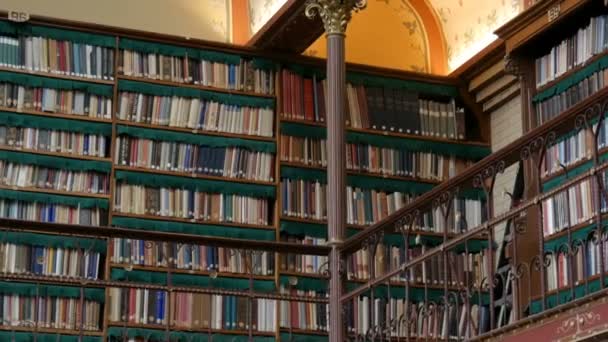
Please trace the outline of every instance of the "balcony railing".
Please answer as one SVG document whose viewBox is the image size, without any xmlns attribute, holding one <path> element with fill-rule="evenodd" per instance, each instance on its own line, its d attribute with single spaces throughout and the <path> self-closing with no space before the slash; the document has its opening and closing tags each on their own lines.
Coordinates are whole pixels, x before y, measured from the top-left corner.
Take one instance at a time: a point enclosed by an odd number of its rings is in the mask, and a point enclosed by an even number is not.
<svg viewBox="0 0 608 342">
<path fill-rule="evenodd" d="M 471 167 L 465 172 L 435 188 L 390 217 L 346 240 L 342 252 L 345 264 L 357 264 L 359 260 L 375 260 L 372 256 L 389 258 L 387 262 L 362 263 L 366 271 L 358 273 L 365 279 L 354 286 L 349 286 L 342 298 L 350 341 L 414 340 L 472 340 L 495 336 L 515 327 L 531 323 L 550 314 L 570 308 L 602 291 L 607 286 L 608 258 L 607 208 L 608 196 L 606 185 L 608 163 L 604 157 L 605 117 L 608 107 L 604 89 L 553 120 L 535 129 Z M 547 168 L 547 149 L 579 131 L 587 135 L 586 157 L 570 165 L 558 160 Z M 497 186 L 497 178 L 512 168 L 521 169 L 521 197 Z M 468 213 L 458 198 L 467 198 L 475 190 L 485 202 L 482 212 Z M 511 204 L 508 210 L 495 211 L 493 202 L 506 196 Z M 440 213 L 441 222 L 428 223 L 429 212 Z M 439 243 L 429 238 L 428 230 L 441 231 Z M 549 181 L 545 169 L 557 169 Z M 481 224 L 469 224 L 472 218 Z M 458 234 L 453 239 L 447 232 Z"/>
</svg>

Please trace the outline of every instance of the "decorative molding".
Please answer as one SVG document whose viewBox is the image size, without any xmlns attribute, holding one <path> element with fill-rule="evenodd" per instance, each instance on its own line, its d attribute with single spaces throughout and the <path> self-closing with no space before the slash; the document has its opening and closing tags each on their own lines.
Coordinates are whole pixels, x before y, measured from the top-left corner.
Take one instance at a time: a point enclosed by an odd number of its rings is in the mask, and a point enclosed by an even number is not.
<svg viewBox="0 0 608 342">
<path fill-rule="evenodd" d="M 309 0 L 306 4 L 305 11 L 306 16 L 311 19 L 315 18 L 317 15 L 322 19 L 326 34 L 330 35 L 335 34 L 345 35 L 347 25 L 352 16 L 352 11 L 357 12 L 365 8 L 367 4 L 367 0 Z"/>
</svg>

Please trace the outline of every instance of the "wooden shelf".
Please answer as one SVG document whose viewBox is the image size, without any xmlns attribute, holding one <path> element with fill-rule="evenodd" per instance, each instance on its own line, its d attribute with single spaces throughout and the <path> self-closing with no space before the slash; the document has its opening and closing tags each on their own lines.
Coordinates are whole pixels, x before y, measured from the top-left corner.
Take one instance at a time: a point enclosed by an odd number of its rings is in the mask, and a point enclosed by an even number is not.
<svg viewBox="0 0 608 342">
<path fill-rule="evenodd" d="M 229 227 L 250 229 L 269 230 L 275 231 L 275 227 L 271 225 L 248 224 L 242 223 L 233 223 L 225 222 L 207 221 L 201 220 L 180 218 L 170 217 L 166 217 L 154 215 L 140 214 L 131 214 L 114 211 L 112 215 L 114 217 L 122 217 L 154 220 L 161 221 L 177 222 L 186 223 L 208 225 L 213 225 Z"/>
<path fill-rule="evenodd" d="M 223 334 L 238 335 L 246 335 L 250 334 L 248 330 L 244 330 L 210 329 L 197 329 L 178 327 L 170 327 L 169 331 L 189 332 L 198 333 Z M 159 324 L 140 324 L 120 322 L 108 322 L 108 326 L 112 327 L 125 328 L 138 328 L 160 330 L 166 330 L 167 326 Z M 253 331 L 253 336 L 269 336 L 274 337 L 276 332 L 265 332 Z"/>
<path fill-rule="evenodd" d="M 128 267 L 134 270 L 138 270 L 152 272 L 159 272 L 166 273 L 170 271 L 172 273 L 193 275 L 204 276 L 210 276 L 213 272 L 209 271 L 172 268 L 151 266 L 137 265 L 118 263 L 110 263 L 111 268 L 124 268 Z M 216 272 L 217 277 L 233 278 L 244 279 L 249 279 L 249 275 L 242 273 Z M 267 280 L 272 281 L 275 279 L 274 275 L 254 275 L 253 278 L 255 280 Z"/>
<path fill-rule="evenodd" d="M 420 135 L 402 133 L 360 128 L 346 127 L 347 132 L 350 132 L 366 134 L 407 139 L 454 144 L 481 147 L 490 147 L 489 143 L 464 140 L 460 140 L 443 138 Z M 326 123 L 322 123 L 298 119 L 288 119 L 281 116 L 281 122 L 283 122 L 313 126 L 322 127 L 326 127 Z"/>
<path fill-rule="evenodd" d="M 594 225 L 598 223 L 595 220 L 595 215 L 590 219 L 585 221 L 574 225 L 569 228 L 570 232 L 573 233 L 581 229 L 593 224 Z M 564 229 L 549 235 L 544 236 L 544 241 L 545 243 L 552 240 L 568 235 L 568 229 L 564 227 Z M 608 213 L 602 213 L 601 218 L 602 221 L 608 218 Z"/>
<path fill-rule="evenodd" d="M 8 67 L 0 67 L 0 71 L 5 71 L 15 73 L 46 77 L 60 79 L 77 81 L 102 84 L 111 85 L 115 84 L 113 80 L 107 80 L 91 78 L 60 74 L 60 73 L 49 72 L 39 71 L 33 71 L 25 69 L 20 69 Z"/>
<path fill-rule="evenodd" d="M 572 286 L 568 285 L 566 286 L 558 287 L 558 288 L 551 290 L 547 290 L 546 295 L 544 296 L 548 297 L 554 295 L 556 295 L 558 292 L 569 291 L 571 287 Z M 587 283 L 600 279 L 600 274 L 596 274 L 587 278 Z M 575 288 L 579 286 L 585 286 L 585 280 L 583 280 L 579 282 L 575 282 L 574 287 Z M 542 299 L 542 295 L 538 295 L 531 298 L 531 302 L 533 301 L 537 301 Z M 590 289 L 588 294 L 599 291 L 601 290 L 595 290 L 595 291 Z M 606 273 L 604 273 L 605 277 Z"/>
<path fill-rule="evenodd" d="M 36 327 L 12 326 L 8 326 L 0 325 L 0 330 L 6 331 L 25 332 L 30 332 L 33 334 L 35 332 L 47 334 L 72 335 L 81 335 L 81 331 L 77 330 L 62 329 L 48 328 Z M 104 336 L 104 332 L 100 331 L 83 330 L 82 333 L 83 336 Z"/>
<path fill-rule="evenodd" d="M 122 74 L 117 75 L 118 80 L 128 80 L 174 87 L 178 87 L 195 89 L 209 91 L 225 93 L 235 95 L 240 95 L 273 99 L 277 98 L 275 95 L 271 95 L 241 90 L 234 90 L 209 86 L 198 85 L 193 83 L 182 83 L 178 82 L 161 80 L 143 77 L 135 76 L 129 76 Z"/>
<path fill-rule="evenodd" d="M 323 225 L 327 225 L 327 220 L 319 220 L 307 218 L 303 218 L 287 216 L 283 215 L 280 216 L 280 220 L 287 221 L 307 223 L 318 224 Z M 443 237 L 443 233 L 439 233 L 423 231 L 415 231 L 415 235 L 436 236 Z M 370 226 L 368 225 L 363 225 L 347 224 L 347 228 L 362 230 Z M 450 233 L 448 236 L 454 236 L 455 234 Z"/>
<path fill-rule="evenodd" d="M 593 56 L 582 64 L 575 67 L 569 70 L 563 74 L 543 85 L 535 89 L 535 95 L 543 91 L 552 87 L 558 83 L 570 77 L 577 72 L 581 70 L 591 64 L 595 62 L 599 59 L 607 55 L 608 55 L 608 50 L 604 50 L 604 51 L 598 54 Z"/>
<path fill-rule="evenodd" d="M 277 140 L 273 137 L 268 137 L 224 132 L 209 131 L 203 130 L 168 126 L 134 122 L 125 120 L 115 119 L 116 124 L 121 125 L 145 128 L 178 132 L 183 133 L 206 135 L 211 136 L 228 137 L 245 139 L 250 140 L 254 140 L 271 142 L 275 142 Z"/>
<path fill-rule="evenodd" d="M 324 336 L 328 336 L 328 332 L 319 330 L 298 329 L 295 328 L 281 327 L 280 330 L 281 333 L 290 333 L 290 329 L 293 334 L 304 335 L 309 335 Z"/>
<path fill-rule="evenodd" d="M 572 164 L 565 167 L 565 169 L 561 168 L 557 171 L 549 174 L 541 178 L 541 183 L 545 183 L 549 181 L 575 169 L 588 162 L 592 162 L 594 157 L 587 155 L 582 159 Z M 598 155 L 600 155 L 608 153 L 608 147 L 604 147 L 598 151 Z"/>
<path fill-rule="evenodd" d="M 71 192 L 62 190 L 48 189 L 43 189 L 32 187 L 20 187 L 12 186 L 0 185 L 0 189 L 19 191 L 31 192 L 52 194 L 69 196 L 94 198 L 105 199 L 110 200 L 110 194 L 98 194 L 79 192 Z"/>
<path fill-rule="evenodd" d="M 29 115 L 46 117 L 55 118 L 69 119 L 76 120 L 93 122 L 102 123 L 112 123 L 112 119 L 98 118 L 89 117 L 84 115 L 70 114 L 59 113 L 51 112 L 47 112 L 35 110 L 27 109 L 16 109 L 18 108 L 0 106 L 0 111 L 12 112 L 19 114 L 25 114 Z"/>
<path fill-rule="evenodd" d="M 166 171 L 162 170 L 150 169 L 142 167 L 125 166 L 119 165 L 115 165 L 114 168 L 116 170 L 139 172 L 157 174 L 161 174 L 187 178 L 212 180 L 219 181 L 226 181 L 238 183 L 255 184 L 261 185 L 276 186 L 275 182 L 269 181 L 261 181 L 238 178 L 233 178 L 218 176 L 214 176 L 195 173 L 182 172 L 178 171 Z"/>
<path fill-rule="evenodd" d="M 288 271 L 280 271 L 281 275 L 297 277 L 308 278 L 322 279 L 329 280 L 329 276 L 317 273 L 311 273 Z M 431 290 L 444 290 L 444 286 L 442 283 L 434 284 L 425 284 L 421 282 L 412 282 L 408 285 L 412 288 L 422 289 L 427 288 Z M 391 280 L 389 285 L 396 287 L 404 288 L 407 282 L 399 280 L 400 281 L 395 281 Z M 359 284 L 364 284 L 370 279 L 348 279 L 347 282 Z M 451 283 L 453 284 L 448 284 L 448 290 L 453 290 L 462 288 L 456 283 Z"/>
<path fill-rule="evenodd" d="M 57 157 L 62 157 L 67 158 L 84 160 L 99 161 L 111 163 L 112 162 L 110 158 L 82 155 L 72 154 L 60 152 L 52 152 L 42 151 L 36 150 L 4 145 L 0 145 L 0 150 L 18 152 L 41 155 Z"/>
<path fill-rule="evenodd" d="M 385 179 L 389 179 L 401 181 L 406 181 L 437 185 L 443 182 L 438 180 L 424 179 L 415 177 L 390 175 L 361 171 L 351 170 L 347 169 L 347 175 L 360 176 L 379 178 Z M 295 162 L 281 161 L 281 166 L 288 166 L 298 168 L 319 170 L 320 171 L 327 171 L 327 167 L 314 166 L 302 164 Z"/>
</svg>

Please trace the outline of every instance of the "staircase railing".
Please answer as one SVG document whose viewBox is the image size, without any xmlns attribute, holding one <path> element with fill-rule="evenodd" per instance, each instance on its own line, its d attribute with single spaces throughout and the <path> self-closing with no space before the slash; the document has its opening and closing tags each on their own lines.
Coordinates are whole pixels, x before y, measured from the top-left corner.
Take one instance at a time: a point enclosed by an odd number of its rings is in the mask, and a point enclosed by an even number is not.
<svg viewBox="0 0 608 342">
<path fill-rule="evenodd" d="M 608 199 L 605 183 L 608 164 L 603 157 L 600 136 L 608 106 L 605 88 L 556 118 L 533 130 L 469 168 L 463 173 L 443 183 L 384 220 L 345 240 L 342 251 L 347 288 L 342 300 L 351 341 L 378 341 L 387 339 L 414 340 L 468 340 L 497 334 L 509 328 L 565 307 L 606 288 L 608 244 L 604 221 Z M 576 167 L 565 167 L 549 185 L 541 179 L 546 150 L 565 135 L 586 129 L 593 138 L 588 159 L 580 161 Z M 505 211 L 495 212 L 494 202 L 502 197 L 511 195 L 510 190 L 498 188 L 497 179 L 507 170 L 519 167 L 524 171 L 524 198 Z M 475 192 L 484 203 L 468 212 L 467 202 Z M 498 265 L 502 254 L 507 254 L 508 267 Z M 388 258 L 381 262 L 373 262 L 374 256 Z M 555 232 L 546 230 L 556 226 L 561 229 Z M 472 218 L 481 224 L 469 224 Z"/>
</svg>

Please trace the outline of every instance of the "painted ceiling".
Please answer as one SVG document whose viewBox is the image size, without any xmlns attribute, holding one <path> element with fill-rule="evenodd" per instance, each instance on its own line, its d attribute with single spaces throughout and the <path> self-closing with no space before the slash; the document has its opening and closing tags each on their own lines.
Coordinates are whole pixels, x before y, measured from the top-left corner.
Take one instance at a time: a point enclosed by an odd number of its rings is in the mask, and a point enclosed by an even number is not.
<svg viewBox="0 0 608 342">
<path fill-rule="evenodd" d="M 521 12 L 523 0 L 368 0 L 368 8 L 354 15 L 347 32 L 347 61 L 415 71 L 445 73 L 454 70 L 494 40 L 493 31 Z M 287 0 L 249 0 L 250 20 L 250 29 L 253 36 L 268 20 Z M 429 40 L 439 38 L 429 35 L 428 22 L 422 20 L 424 16 L 420 9 L 421 5 L 429 7 L 441 31 L 440 36 L 446 52 L 442 55 L 444 68 L 430 68 L 433 51 L 429 51 L 433 45 Z M 308 48 L 303 54 L 325 57 L 325 41 L 322 37 Z"/>
</svg>

